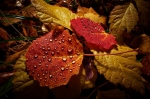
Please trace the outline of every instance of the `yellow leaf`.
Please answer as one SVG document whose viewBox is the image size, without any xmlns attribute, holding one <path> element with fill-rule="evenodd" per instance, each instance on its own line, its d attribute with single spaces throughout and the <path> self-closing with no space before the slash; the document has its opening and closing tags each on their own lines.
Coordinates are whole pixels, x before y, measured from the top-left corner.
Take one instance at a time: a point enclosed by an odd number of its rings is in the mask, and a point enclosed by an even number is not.
<svg viewBox="0 0 150 99">
<path fill-rule="evenodd" d="M 112 30 L 112 34 L 116 36 L 116 38 L 118 41 L 118 43 L 122 43 L 123 37 L 122 35 L 125 30 L 127 30 L 128 33 L 131 32 L 131 31 L 135 26 L 137 24 L 138 18 L 139 20 L 138 14 L 136 9 L 132 3 L 124 5 L 119 5 L 115 6 L 115 7 L 111 12 L 109 17 L 110 29 Z"/>
<path fill-rule="evenodd" d="M 48 4 L 43 0 L 31 0 L 31 2 L 38 12 L 37 14 L 41 21 L 44 22 L 49 23 L 54 22 L 63 26 L 71 30 L 70 25 L 70 20 L 76 18 L 77 15 L 68 9 L 64 7 L 60 7 L 56 5 L 52 5 Z"/>
<path fill-rule="evenodd" d="M 106 24 L 106 16 L 100 16 L 92 7 L 88 8 L 79 6 L 77 10 L 77 14 L 79 17 L 83 17 L 88 18 L 97 23 L 101 23 Z"/>
<path fill-rule="evenodd" d="M 119 44 L 117 49 L 112 49 L 110 53 L 102 52 L 98 52 L 93 50 L 91 51 L 95 54 L 106 54 L 108 55 L 103 55 L 95 56 L 94 64 L 95 64 L 97 68 L 99 73 L 104 75 L 106 79 L 115 84 L 119 84 L 127 88 L 131 88 L 142 94 L 144 93 L 144 89 L 143 78 L 141 77 L 141 73 L 140 69 L 142 68 L 142 64 L 136 61 L 136 58 L 137 52 L 133 51 L 134 52 L 128 52 L 131 54 L 125 53 L 122 52 L 130 51 L 131 48 L 124 46 L 119 46 Z M 122 53 L 124 54 L 115 54 L 117 53 Z"/>
<path fill-rule="evenodd" d="M 14 85 L 14 91 L 19 91 L 28 86 L 33 84 L 35 82 L 29 78 L 29 76 L 26 71 L 26 67 L 25 63 L 26 59 L 24 55 L 25 51 L 26 50 L 22 51 L 22 55 L 20 57 L 17 61 L 14 67 L 15 72 L 14 77 L 12 81 L 12 82 Z"/>
</svg>

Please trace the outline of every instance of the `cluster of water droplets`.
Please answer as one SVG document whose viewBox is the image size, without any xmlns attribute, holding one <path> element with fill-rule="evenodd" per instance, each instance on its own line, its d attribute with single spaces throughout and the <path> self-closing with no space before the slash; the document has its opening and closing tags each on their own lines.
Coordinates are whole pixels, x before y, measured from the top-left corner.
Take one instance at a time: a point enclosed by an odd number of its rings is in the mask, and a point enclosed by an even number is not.
<svg viewBox="0 0 150 99">
<path fill-rule="evenodd" d="M 72 45 L 72 41 L 75 39 L 71 36 L 67 37 L 64 36 L 66 35 L 62 35 L 62 38 L 57 38 L 53 39 L 49 36 L 44 39 L 40 39 L 42 40 L 42 44 L 41 44 L 37 42 L 36 41 L 35 45 L 31 46 L 31 52 L 32 52 L 36 53 L 32 56 L 32 59 L 28 59 L 28 61 L 37 61 L 37 63 L 33 65 L 34 64 L 27 66 L 28 70 L 31 70 L 29 71 L 33 73 L 31 75 L 35 76 L 33 77 L 39 81 L 44 81 L 46 86 L 48 86 L 48 82 L 56 82 L 58 77 L 56 76 L 60 76 L 65 82 L 67 78 L 66 77 L 67 74 L 65 73 L 71 73 L 72 76 L 74 70 L 76 66 L 81 66 L 77 63 L 76 65 L 76 56 L 77 58 L 80 54 L 78 50 L 77 52 L 77 47 L 73 47 L 78 45 L 80 43 L 76 42 L 75 45 Z M 60 58 L 62 62 L 58 62 L 61 63 L 63 64 L 57 64 L 57 61 L 60 61 Z M 66 43 L 67 41 L 67 44 L 71 44 L 69 45 L 65 45 Z M 37 72 L 39 73 L 34 73 Z M 52 69 L 54 68 L 54 70 Z M 30 67 L 31 66 L 33 67 Z M 52 67 L 53 65 L 53 68 Z M 48 69 L 45 69 L 46 68 Z"/>
</svg>

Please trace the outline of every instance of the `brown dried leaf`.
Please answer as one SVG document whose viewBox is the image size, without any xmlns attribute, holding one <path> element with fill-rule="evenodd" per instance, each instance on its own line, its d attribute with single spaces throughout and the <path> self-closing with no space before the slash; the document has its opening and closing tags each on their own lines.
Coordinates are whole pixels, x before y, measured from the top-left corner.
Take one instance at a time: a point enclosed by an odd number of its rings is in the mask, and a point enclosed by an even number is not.
<svg viewBox="0 0 150 99">
<path fill-rule="evenodd" d="M 8 25 L 12 24 L 22 21 L 22 20 L 15 18 L 1 17 L 0 18 L 0 19 L 3 25 L 6 26 L 10 26 Z M 8 12 L 4 12 L 4 14 L 9 14 L 18 15 L 18 12 L 20 11 L 16 10 L 12 10 Z"/>
<path fill-rule="evenodd" d="M 21 51 L 15 53 L 7 57 L 8 58 L 4 61 L 7 63 L 11 62 L 18 59 L 20 56 L 24 51 L 25 50 L 21 50 Z"/>
<path fill-rule="evenodd" d="M 9 36 L 6 30 L 4 30 L 1 26 L 0 28 L 0 38 L 5 39 L 3 40 L 8 40 L 9 38 Z"/>
<path fill-rule="evenodd" d="M 139 48 L 139 52 L 143 54 L 147 54 L 150 53 L 150 36 L 149 36 L 145 34 L 142 34 L 134 38 L 132 42 L 131 41 L 131 46 L 134 48 Z"/>
</svg>

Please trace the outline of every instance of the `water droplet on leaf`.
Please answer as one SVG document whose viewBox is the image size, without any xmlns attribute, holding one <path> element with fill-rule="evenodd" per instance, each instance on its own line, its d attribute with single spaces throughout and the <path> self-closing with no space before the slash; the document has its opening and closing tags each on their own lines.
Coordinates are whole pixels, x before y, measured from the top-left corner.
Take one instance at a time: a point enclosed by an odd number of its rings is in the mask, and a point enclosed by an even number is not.
<svg viewBox="0 0 150 99">
<path fill-rule="evenodd" d="M 66 59 L 68 58 L 64 57 L 62 58 L 63 62 L 66 62 L 68 60 Z"/>
</svg>

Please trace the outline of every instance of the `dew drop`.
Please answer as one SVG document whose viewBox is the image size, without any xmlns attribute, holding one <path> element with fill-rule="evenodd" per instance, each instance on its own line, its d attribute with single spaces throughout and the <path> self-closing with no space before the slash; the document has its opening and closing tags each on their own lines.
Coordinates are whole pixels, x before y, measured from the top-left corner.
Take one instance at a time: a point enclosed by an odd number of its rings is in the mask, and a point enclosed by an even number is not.
<svg viewBox="0 0 150 99">
<path fill-rule="evenodd" d="M 46 44 L 49 45 L 48 41 Z"/>
<path fill-rule="evenodd" d="M 62 73 L 60 73 L 60 76 L 62 76 Z"/>
<path fill-rule="evenodd" d="M 64 48 L 64 47 L 62 47 L 61 49 L 63 52 Z"/>
<path fill-rule="evenodd" d="M 42 47 L 42 50 L 45 50 L 45 47 Z"/>
<path fill-rule="evenodd" d="M 73 40 L 70 38 L 68 38 L 68 41 L 71 42 Z"/>
<path fill-rule="evenodd" d="M 61 53 L 59 52 L 61 51 L 57 51 L 57 54 Z"/>
<path fill-rule="evenodd" d="M 54 50 L 58 49 L 56 48 L 55 46 Z"/>
<path fill-rule="evenodd" d="M 80 55 L 79 51 L 77 54 L 78 55 Z"/>
<path fill-rule="evenodd" d="M 71 59 L 74 57 L 72 55 L 68 57 Z"/>
<path fill-rule="evenodd" d="M 70 48 L 68 48 L 67 52 L 68 50 L 68 53 L 70 53 L 74 50 Z"/>
<path fill-rule="evenodd" d="M 47 56 L 43 56 L 43 59 L 47 58 L 45 57 Z"/>
<path fill-rule="evenodd" d="M 71 72 L 72 72 L 72 69 L 68 70 Z"/>
<path fill-rule="evenodd" d="M 64 76 L 63 79 L 66 79 Z"/>
<path fill-rule="evenodd" d="M 42 75 L 44 76 L 46 74 L 43 73 Z"/>
<path fill-rule="evenodd" d="M 75 64 L 75 61 L 72 61 L 72 64 Z"/>
<path fill-rule="evenodd" d="M 41 66 L 41 64 L 38 65 Z"/>
<path fill-rule="evenodd" d="M 65 68 L 63 67 L 61 69 L 63 72 Z"/>
<path fill-rule="evenodd" d="M 45 79 L 47 79 L 47 76 L 45 76 Z"/>
<path fill-rule="evenodd" d="M 32 47 L 31 49 L 33 50 L 35 48 Z"/>
<path fill-rule="evenodd" d="M 52 48 L 48 47 L 48 49 L 47 47 L 48 51 Z"/>
<path fill-rule="evenodd" d="M 35 72 L 36 71 L 32 71 L 33 75 Z"/>
<path fill-rule="evenodd" d="M 47 64 L 44 66 L 48 67 L 50 65 Z"/>
<path fill-rule="evenodd" d="M 54 40 L 51 39 L 48 41 L 52 42 Z"/>
<path fill-rule="evenodd" d="M 38 78 L 40 75 L 41 74 L 37 74 Z"/>
<path fill-rule="evenodd" d="M 45 50 L 45 54 L 48 54 L 47 50 L 46 52 Z"/>
<path fill-rule="evenodd" d="M 44 81 L 46 82 L 48 80 L 45 79 Z"/>
<path fill-rule="evenodd" d="M 53 51 L 52 50 L 51 55 L 54 55 L 56 53 Z"/>
<path fill-rule="evenodd" d="M 50 62 L 53 60 L 50 58 L 47 60 Z"/>
<path fill-rule="evenodd" d="M 47 37 L 45 40 L 47 41 Z"/>
<path fill-rule="evenodd" d="M 38 66 L 34 65 L 34 69 L 35 68 Z"/>
<path fill-rule="evenodd" d="M 50 75 L 48 76 L 51 78 L 54 76 Z"/>
<path fill-rule="evenodd" d="M 61 40 L 64 44 L 65 40 L 64 39 Z"/>
<path fill-rule="evenodd" d="M 57 38 L 55 38 L 55 41 L 57 41 Z"/>
<path fill-rule="evenodd" d="M 65 37 L 64 33 L 62 36 Z"/>
<path fill-rule="evenodd" d="M 38 58 L 38 57 L 37 53 L 35 56 L 34 54 L 34 58 Z"/>
<path fill-rule="evenodd" d="M 63 42 L 59 41 L 59 45 L 60 44 Z"/>
<path fill-rule="evenodd" d="M 41 68 L 41 72 L 42 71 L 45 69 Z"/>
<path fill-rule="evenodd" d="M 58 80 L 54 79 L 55 82 Z"/>
<path fill-rule="evenodd" d="M 40 59 L 39 63 L 43 62 L 41 61 Z"/>
<path fill-rule="evenodd" d="M 68 70 L 68 68 L 65 69 Z"/>
<path fill-rule="evenodd" d="M 68 60 L 66 59 L 68 58 L 64 57 L 62 58 L 63 62 L 66 62 Z"/>
<path fill-rule="evenodd" d="M 46 75 L 48 72 L 49 71 L 45 71 Z"/>
</svg>

